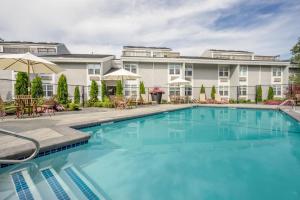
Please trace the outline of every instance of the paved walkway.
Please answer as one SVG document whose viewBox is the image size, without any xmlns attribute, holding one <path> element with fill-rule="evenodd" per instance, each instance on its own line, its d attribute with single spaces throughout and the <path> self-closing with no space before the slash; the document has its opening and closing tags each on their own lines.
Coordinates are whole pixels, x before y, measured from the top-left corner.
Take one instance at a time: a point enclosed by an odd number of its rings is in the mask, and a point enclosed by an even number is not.
<svg viewBox="0 0 300 200">
<path fill-rule="evenodd" d="M 34 138 L 40 142 L 42 151 L 46 150 L 54 146 L 63 145 L 89 139 L 89 136 L 77 130 L 70 128 L 72 126 L 78 126 L 89 123 L 96 123 L 118 119 L 141 116 L 161 112 L 174 110 L 194 106 L 195 104 L 176 105 L 168 104 L 147 106 L 124 110 L 106 109 L 94 109 L 90 110 L 86 109 L 77 112 L 73 112 L 55 115 L 50 117 L 46 115 L 41 117 L 33 118 L 18 119 L 10 118 L 0 121 L 0 128 L 12 131 Z M 5 136 L 0 133 L 0 158 L 7 157 L 24 156 L 23 154 L 27 155 L 34 150 L 34 146 L 29 142 L 9 136 Z M 264 109 L 277 109 L 277 106 L 271 106 L 251 104 L 232 104 L 228 105 L 222 104 L 216 104 L 212 105 L 206 104 L 201 104 L 199 106 L 231 107 Z M 289 113 L 300 120 L 300 113 L 296 113 L 288 109 L 284 111 Z"/>
</svg>

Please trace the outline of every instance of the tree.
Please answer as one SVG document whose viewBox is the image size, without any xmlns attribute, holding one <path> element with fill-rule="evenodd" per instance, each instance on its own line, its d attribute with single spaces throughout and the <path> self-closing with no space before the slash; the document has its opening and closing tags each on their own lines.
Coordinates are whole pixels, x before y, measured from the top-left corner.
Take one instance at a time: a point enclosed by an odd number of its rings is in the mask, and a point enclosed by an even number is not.
<svg viewBox="0 0 300 200">
<path fill-rule="evenodd" d="M 104 99 L 107 95 L 107 91 L 106 84 L 104 80 L 102 80 L 101 83 L 101 98 L 103 102 Z"/>
<path fill-rule="evenodd" d="M 116 95 L 119 96 L 123 96 L 123 90 L 122 81 L 120 80 L 117 81 L 116 90 Z"/>
<path fill-rule="evenodd" d="M 141 81 L 139 85 L 139 89 L 140 95 L 143 94 L 145 94 L 145 90 L 144 83 Z"/>
<path fill-rule="evenodd" d="M 274 98 L 274 94 L 273 87 L 269 87 L 268 91 L 268 95 L 267 99 L 270 100 L 272 100 Z"/>
<path fill-rule="evenodd" d="M 66 76 L 63 74 L 62 74 L 59 79 L 58 83 L 57 92 L 57 96 L 59 103 L 63 104 L 67 104 L 68 102 L 68 88 Z"/>
<path fill-rule="evenodd" d="M 79 86 L 76 86 L 74 92 L 74 103 L 76 104 L 80 104 L 80 93 Z"/>
<path fill-rule="evenodd" d="M 42 86 L 42 81 L 41 77 L 37 76 L 32 80 L 31 89 L 31 94 L 33 98 L 40 98 L 44 96 L 43 85 Z"/>
<path fill-rule="evenodd" d="M 98 101 L 98 92 L 99 88 L 98 90 L 98 85 L 96 81 L 94 80 L 93 79 L 91 83 L 90 94 L 90 100 L 91 102 L 95 102 Z"/>
<path fill-rule="evenodd" d="M 214 84 L 211 91 L 211 97 L 214 101 L 215 99 L 216 90 Z"/>
<path fill-rule="evenodd" d="M 28 77 L 27 73 L 23 72 L 18 72 L 17 75 L 15 86 L 15 95 L 27 95 L 28 93 Z"/>
<path fill-rule="evenodd" d="M 202 85 L 204 84 L 201 85 L 200 94 L 205 94 L 205 87 Z"/>
<path fill-rule="evenodd" d="M 299 65 L 300 67 L 300 38 L 298 38 L 298 42 L 295 44 L 291 50 L 292 56 L 291 61 L 294 63 Z"/>
<path fill-rule="evenodd" d="M 262 102 L 262 88 L 260 84 L 258 87 L 257 85 L 256 92 L 256 101 L 258 102 Z"/>
</svg>

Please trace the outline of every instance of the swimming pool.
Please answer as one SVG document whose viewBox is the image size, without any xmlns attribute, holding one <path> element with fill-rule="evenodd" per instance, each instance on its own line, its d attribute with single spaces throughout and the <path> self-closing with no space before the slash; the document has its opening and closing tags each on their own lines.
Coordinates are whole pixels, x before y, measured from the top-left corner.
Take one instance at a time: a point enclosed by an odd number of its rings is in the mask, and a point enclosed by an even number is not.
<svg viewBox="0 0 300 200">
<path fill-rule="evenodd" d="M 187 109 L 128 120 L 80 129 L 84 132 L 91 134 L 91 138 L 88 144 L 72 149 L 38 158 L 29 163 L 0 169 L 0 199 L 16 199 L 15 184 L 20 196 L 30 193 L 33 198 L 53 199 L 57 198 L 64 199 L 72 198 L 83 199 L 120 199 L 124 200 L 159 199 L 228 199 L 232 200 L 249 199 L 300 199 L 300 124 L 295 120 L 280 111 L 267 110 L 196 107 Z"/>
</svg>

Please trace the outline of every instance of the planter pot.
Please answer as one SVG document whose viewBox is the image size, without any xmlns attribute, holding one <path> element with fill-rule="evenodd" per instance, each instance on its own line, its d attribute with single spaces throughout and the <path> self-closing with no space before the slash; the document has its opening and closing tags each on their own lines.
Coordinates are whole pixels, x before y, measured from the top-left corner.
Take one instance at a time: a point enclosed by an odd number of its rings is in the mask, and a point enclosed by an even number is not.
<svg viewBox="0 0 300 200">
<path fill-rule="evenodd" d="M 152 101 L 156 101 L 159 105 L 161 103 L 162 95 L 162 93 L 152 93 L 151 95 Z"/>
</svg>

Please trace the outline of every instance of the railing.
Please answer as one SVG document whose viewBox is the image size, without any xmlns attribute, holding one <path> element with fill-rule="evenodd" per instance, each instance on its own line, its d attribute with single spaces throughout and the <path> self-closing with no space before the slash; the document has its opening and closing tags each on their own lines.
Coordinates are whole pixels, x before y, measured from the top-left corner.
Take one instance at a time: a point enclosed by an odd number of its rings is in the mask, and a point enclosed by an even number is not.
<svg viewBox="0 0 300 200">
<path fill-rule="evenodd" d="M 2 129 L 0 129 L 0 133 L 11 136 L 18 138 L 23 139 L 30 141 L 35 144 L 35 149 L 34 153 L 30 156 L 24 159 L 20 160 L 4 159 L 0 159 L 0 164 L 15 164 L 24 162 L 28 161 L 32 159 L 38 154 L 40 149 L 40 145 L 38 141 L 32 138 L 27 137 L 17 134 L 13 132 Z"/>
</svg>

